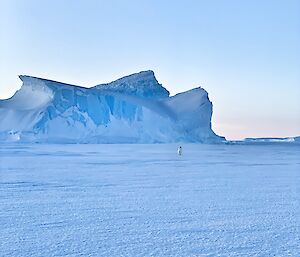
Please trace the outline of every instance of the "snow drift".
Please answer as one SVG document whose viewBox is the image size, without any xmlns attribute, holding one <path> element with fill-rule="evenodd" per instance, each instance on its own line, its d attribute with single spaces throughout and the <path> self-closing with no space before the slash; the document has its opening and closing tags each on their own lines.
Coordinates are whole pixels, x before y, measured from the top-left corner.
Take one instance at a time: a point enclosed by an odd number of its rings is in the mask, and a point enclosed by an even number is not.
<svg viewBox="0 0 300 257">
<path fill-rule="evenodd" d="M 170 97 L 168 91 L 158 83 L 152 71 L 144 71 L 139 73 L 133 74 L 109 83 L 87 88 L 29 76 L 19 76 L 23 83 L 22 87 L 15 94 L 12 98 L 0 101 L 0 141 L 6 141 L 68 143 L 160 143 L 183 142 L 219 142 L 225 139 L 216 135 L 211 128 L 212 105 L 205 90 L 199 87 Z"/>
</svg>

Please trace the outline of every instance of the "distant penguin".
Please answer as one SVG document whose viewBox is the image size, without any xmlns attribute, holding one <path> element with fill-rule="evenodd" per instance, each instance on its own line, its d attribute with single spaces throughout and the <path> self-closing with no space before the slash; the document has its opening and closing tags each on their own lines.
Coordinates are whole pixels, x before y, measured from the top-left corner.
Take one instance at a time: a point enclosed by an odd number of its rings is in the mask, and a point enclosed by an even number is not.
<svg viewBox="0 0 300 257">
<path fill-rule="evenodd" d="M 178 155 L 182 155 L 182 147 L 180 145 L 177 150 Z"/>
</svg>

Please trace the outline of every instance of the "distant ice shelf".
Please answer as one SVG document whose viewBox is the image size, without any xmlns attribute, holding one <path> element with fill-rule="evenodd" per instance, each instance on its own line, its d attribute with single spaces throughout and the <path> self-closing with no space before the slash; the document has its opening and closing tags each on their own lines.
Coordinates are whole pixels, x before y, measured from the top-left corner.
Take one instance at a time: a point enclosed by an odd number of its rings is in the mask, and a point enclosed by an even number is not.
<svg viewBox="0 0 300 257">
<path fill-rule="evenodd" d="M 286 144 L 291 144 L 289 143 L 296 144 L 300 144 L 300 136 L 295 136 L 297 137 L 286 137 L 282 138 L 274 137 L 254 138 L 246 138 L 242 140 L 230 140 L 226 141 L 226 144 L 281 144 L 279 143 Z"/>
<path fill-rule="evenodd" d="M 300 136 L 298 137 L 294 137 L 276 138 L 246 138 L 243 140 L 244 142 L 259 143 L 300 143 Z"/>
<path fill-rule="evenodd" d="M 211 127 L 212 105 L 205 90 L 200 87 L 170 97 L 169 92 L 156 79 L 153 71 L 143 71 L 122 78 L 107 84 L 102 84 L 87 88 L 30 76 L 19 76 L 23 83 L 22 87 L 10 99 L 0 100 L 0 142 L 6 142 L 10 141 L 29 142 L 70 143 L 163 143 L 182 142 L 215 143 L 225 141 L 224 137 L 216 136 Z"/>
</svg>

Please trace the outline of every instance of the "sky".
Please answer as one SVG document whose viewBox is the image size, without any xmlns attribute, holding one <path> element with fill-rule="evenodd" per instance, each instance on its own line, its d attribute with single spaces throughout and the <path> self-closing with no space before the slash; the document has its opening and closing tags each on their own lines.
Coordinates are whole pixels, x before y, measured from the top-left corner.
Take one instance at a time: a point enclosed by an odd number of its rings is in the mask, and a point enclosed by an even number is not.
<svg viewBox="0 0 300 257">
<path fill-rule="evenodd" d="M 216 133 L 230 139 L 241 139 L 247 137 L 283 137 L 300 135 L 300 0 L 284 0 L 204 0 L 165 1 L 157 0 L 112 0 L 108 1 L 76 0 L 63 1 L 57 0 L 0 0 L 0 99 L 11 97 L 22 85 L 17 75 L 25 74 L 88 87 L 101 83 L 109 82 L 126 75 L 144 70 L 153 70 L 158 81 L 173 94 L 200 86 L 206 89 L 213 104 L 212 127 Z"/>
</svg>

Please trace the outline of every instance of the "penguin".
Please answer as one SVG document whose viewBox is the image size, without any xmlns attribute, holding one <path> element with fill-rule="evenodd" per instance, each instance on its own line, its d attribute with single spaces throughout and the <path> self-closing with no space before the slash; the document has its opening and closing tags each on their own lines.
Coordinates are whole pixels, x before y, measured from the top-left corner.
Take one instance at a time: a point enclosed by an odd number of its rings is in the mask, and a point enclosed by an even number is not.
<svg viewBox="0 0 300 257">
<path fill-rule="evenodd" d="M 180 145 L 177 150 L 178 155 L 182 155 L 182 147 Z"/>
</svg>

